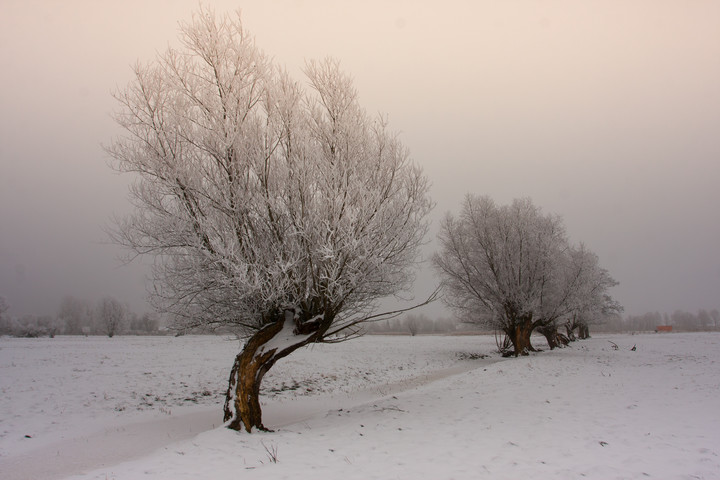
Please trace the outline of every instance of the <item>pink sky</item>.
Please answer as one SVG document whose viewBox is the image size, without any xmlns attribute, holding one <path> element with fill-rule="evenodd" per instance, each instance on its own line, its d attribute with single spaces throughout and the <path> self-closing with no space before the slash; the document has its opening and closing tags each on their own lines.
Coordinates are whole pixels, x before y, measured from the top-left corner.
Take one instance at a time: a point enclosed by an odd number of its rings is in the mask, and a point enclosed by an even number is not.
<svg viewBox="0 0 720 480">
<path fill-rule="evenodd" d="M 621 284 L 613 292 L 630 313 L 720 308 L 720 1 L 517 1 L 513 2 L 407 1 L 208 1 L 219 12 L 242 8 L 244 24 L 266 52 L 295 73 L 306 59 L 334 55 L 354 78 L 363 103 L 370 112 L 383 111 L 432 181 L 436 220 L 449 210 L 456 210 L 464 193 L 488 194 L 503 203 L 527 195 L 547 211 L 563 215 L 571 238 L 586 243 Z M 130 63 L 147 61 L 177 39 L 177 24 L 198 7 L 196 1 L 3 1 L 0 5 L 0 106 L 0 291 L 17 315 L 55 313 L 64 294 L 94 301 L 109 293 L 143 311 L 143 266 L 118 267 L 118 248 L 106 244 L 102 226 L 112 214 L 127 211 L 126 180 L 109 170 L 101 145 L 118 132 L 108 114 L 115 108 L 109 92 L 130 79 Z M 431 291 L 435 277 L 427 266 L 418 277 L 417 295 Z M 444 316 L 442 304 L 431 311 Z"/>
</svg>

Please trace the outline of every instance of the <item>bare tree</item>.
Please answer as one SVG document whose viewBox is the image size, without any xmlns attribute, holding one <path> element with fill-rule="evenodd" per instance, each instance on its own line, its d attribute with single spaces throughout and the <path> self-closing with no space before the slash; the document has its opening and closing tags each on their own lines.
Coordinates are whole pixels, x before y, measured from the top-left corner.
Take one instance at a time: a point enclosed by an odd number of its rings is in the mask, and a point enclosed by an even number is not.
<svg viewBox="0 0 720 480">
<path fill-rule="evenodd" d="M 416 336 L 418 333 L 421 326 L 421 319 L 416 316 L 417 315 L 410 315 L 406 316 L 404 320 L 404 324 L 411 336 Z"/>
<path fill-rule="evenodd" d="M 707 330 L 713 323 L 711 316 L 707 310 L 702 309 L 698 311 L 697 318 L 697 322 L 699 329 L 703 330 Z"/>
<path fill-rule="evenodd" d="M 85 301 L 72 296 L 65 296 L 61 302 L 57 317 L 64 330 L 64 334 L 75 335 L 83 334 L 83 327 L 90 326 L 92 313 L 91 312 L 91 306 Z"/>
<path fill-rule="evenodd" d="M 528 199 L 520 199 L 507 206 L 497 206 L 491 198 L 467 195 L 458 219 L 449 213 L 441 227 L 440 238 L 441 250 L 434 258 L 434 264 L 442 276 L 446 302 L 466 318 L 475 319 L 504 332 L 513 344 L 515 355 L 525 354 L 533 348 L 530 342 L 530 336 L 533 330 L 544 323 L 541 311 L 543 296 L 554 283 L 558 274 L 557 265 L 567 247 L 567 241 L 561 218 L 544 214 Z"/>
<path fill-rule="evenodd" d="M 18 337 L 33 338 L 48 336 L 53 339 L 59 329 L 60 325 L 56 318 L 47 315 L 43 316 L 31 315 L 25 315 L 17 319 L 13 319 L 10 323 L 10 333 L 14 336 Z"/>
<path fill-rule="evenodd" d="M 150 333 L 157 332 L 159 327 L 159 320 L 156 315 L 152 313 L 147 312 L 140 316 L 133 313 L 130 323 L 130 328 L 133 332 L 138 333 Z"/>
<path fill-rule="evenodd" d="M 576 327 L 579 331 L 580 338 L 589 338 L 589 324 L 600 320 L 601 318 L 620 313 L 623 309 L 608 293 L 609 289 L 618 284 L 605 269 L 600 267 L 598 257 L 582 243 L 577 247 L 568 247 L 559 259 L 556 267 L 559 272 L 554 283 L 549 284 L 548 292 L 541 301 L 540 314 L 543 323 L 537 330 L 544 335 L 551 349 L 568 343 L 574 337 L 573 332 Z M 558 332 L 559 324 L 565 324 L 567 336 Z"/>
<path fill-rule="evenodd" d="M 11 333 L 11 323 L 9 317 L 5 314 L 9 308 L 9 306 L 4 296 L 0 296 L 0 335 L 8 334 Z"/>
<path fill-rule="evenodd" d="M 96 319 L 98 328 L 111 338 L 121 331 L 126 315 L 126 309 L 119 301 L 112 297 L 104 297 L 98 304 L 96 311 Z"/>
<path fill-rule="evenodd" d="M 308 62 L 305 72 L 310 89 L 304 88 L 266 58 L 237 19 L 202 11 L 181 28 L 182 51 L 168 50 L 149 65 L 135 67 L 135 81 L 115 95 L 122 108 L 115 118 L 127 133 L 108 148 L 118 170 L 137 173 L 140 181 L 131 189 L 137 213 L 119 221 L 113 238 L 137 254 L 156 254 L 154 302 L 177 319 L 176 327 L 230 327 L 247 339 L 232 368 L 225 407 L 225 420 L 236 430 L 264 429 L 258 395 L 263 376 L 280 359 L 311 342 L 344 340 L 360 333 L 360 322 L 383 317 L 374 313 L 377 299 L 408 289 L 412 280 L 411 268 L 427 228 L 427 215 L 432 207 L 426 178 L 382 117 L 370 118 L 359 105 L 355 89 L 336 61 Z"/>
<path fill-rule="evenodd" d="M 568 341 L 557 330 L 558 324 L 570 315 L 588 315 L 603 308 L 610 309 L 612 302 L 606 291 L 617 283 L 598 264 L 597 257 L 584 246 L 570 247 L 561 218 L 554 215 L 546 215 L 528 199 L 515 200 L 508 206 L 498 206 L 489 197 L 468 196 L 465 200 L 459 219 L 449 214 L 442 225 L 440 234 L 441 250 L 434 258 L 435 266 L 442 275 L 446 302 L 467 318 L 492 327 L 505 333 L 513 345 L 515 356 L 533 349 L 529 337 L 536 328 L 545 336 L 551 348 Z"/>
<path fill-rule="evenodd" d="M 710 317 L 712 321 L 712 326 L 717 329 L 720 323 L 720 311 L 717 310 L 719 309 L 714 309 L 709 312 Z"/>
</svg>

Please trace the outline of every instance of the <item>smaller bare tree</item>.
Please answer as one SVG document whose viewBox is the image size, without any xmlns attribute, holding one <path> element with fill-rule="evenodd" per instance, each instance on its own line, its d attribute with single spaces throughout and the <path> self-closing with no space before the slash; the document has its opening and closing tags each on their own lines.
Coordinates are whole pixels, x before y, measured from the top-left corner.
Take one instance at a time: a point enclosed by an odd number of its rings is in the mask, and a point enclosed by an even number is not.
<svg viewBox="0 0 720 480">
<path fill-rule="evenodd" d="M 130 324 L 130 329 L 135 333 L 143 333 L 148 334 L 152 333 L 157 332 L 159 326 L 159 322 L 156 314 L 146 312 L 141 316 L 133 314 Z"/>
<path fill-rule="evenodd" d="M 416 336 L 420 328 L 420 320 L 416 315 L 412 315 L 412 314 L 407 316 L 404 322 L 405 326 L 409 332 L 411 336 Z"/>
<path fill-rule="evenodd" d="M 511 205 L 497 205 L 491 198 L 467 195 L 459 216 L 447 215 L 440 228 L 439 238 L 441 249 L 433 258 L 434 264 L 442 279 L 446 303 L 464 318 L 504 332 L 512 343 L 514 355 L 524 355 L 533 350 L 530 339 L 533 330 L 545 324 L 546 299 L 551 292 L 553 297 L 559 296 L 556 287 L 559 270 L 560 261 L 568 243 L 561 217 L 546 215 L 527 198 L 514 200 Z"/>
<path fill-rule="evenodd" d="M 589 323 L 595 321 L 602 315 L 608 315 L 622 307 L 607 293 L 609 289 L 618 284 L 605 269 L 600 267 L 598 257 L 583 244 L 572 246 L 565 250 L 555 284 L 550 288 L 541 305 L 543 324 L 537 328 L 538 332 L 544 335 L 551 349 L 568 344 L 574 338 L 573 331 L 576 327 L 582 339 L 589 335 Z M 558 333 L 558 327 L 564 323 L 568 335 Z"/>
<path fill-rule="evenodd" d="M 709 314 L 712 320 L 712 323 L 713 327 L 717 329 L 720 324 L 720 313 L 717 309 L 713 309 Z"/>
<path fill-rule="evenodd" d="M 119 301 L 112 297 L 108 296 L 103 298 L 99 303 L 96 312 L 97 327 L 105 333 L 111 338 L 116 334 L 120 332 L 126 316 L 126 311 L 122 304 Z"/>
<path fill-rule="evenodd" d="M 79 335 L 83 333 L 83 327 L 90 326 L 92 319 L 92 308 L 90 304 L 84 300 L 71 296 L 65 296 L 62 300 L 57 316 L 58 321 L 62 326 L 64 334 L 73 335 Z"/>
</svg>

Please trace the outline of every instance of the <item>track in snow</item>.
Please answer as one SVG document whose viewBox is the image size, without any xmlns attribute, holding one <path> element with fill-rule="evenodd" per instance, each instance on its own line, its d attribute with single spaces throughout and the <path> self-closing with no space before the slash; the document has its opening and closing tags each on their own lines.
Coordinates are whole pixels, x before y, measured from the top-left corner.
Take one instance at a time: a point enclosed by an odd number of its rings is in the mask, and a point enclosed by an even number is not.
<svg viewBox="0 0 720 480">
<path fill-rule="evenodd" d="M 220 405 L 210 407 L 205 406 L 193 408 L 191 412 L 171 416 L 167 418 L 112 426 L 92 434 L 68 439 L 18 455 L 2 459 L 3 479 L 8 480 L 54 480 L 139 458 L 161 448 L 171 448 L 174 443 L 191 438 L 203 432 L 217 427 L 222 423 Z M 333 410 L 348 409 L 443 379 L 497 362 L 499 357 L 481 360 L 463 361 L 454 366 L 385 385 L 343 393 L 310 397 L 297 397 L 286 401 L 270 400 L 263 403 L 263 417 L 268 428 L 279 429 L 292 425 Z"/>
</svg>

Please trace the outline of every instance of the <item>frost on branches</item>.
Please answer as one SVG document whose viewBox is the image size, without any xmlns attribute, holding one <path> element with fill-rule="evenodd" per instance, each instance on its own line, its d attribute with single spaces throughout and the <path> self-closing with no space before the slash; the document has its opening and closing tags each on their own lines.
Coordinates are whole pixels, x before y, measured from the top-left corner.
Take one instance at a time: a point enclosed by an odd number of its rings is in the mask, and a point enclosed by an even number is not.
<svg viewBox="0 0 720 480">
<path fill-rule="evenodd" d="M 426 218 L 432 206 L 426 178 L 382 117 L 372 118 L 360 107 L 352 82 L 332 59 L 308 63 L 304 71 L 309 89 L 276 66 L 256 47 L 238 17 L 217 17 L 211 12 L 201 11 L 181 29 L 182 50 L 170 49 L 149 64 L 134 67 L 134 81 L 115 95 L 121 107 L 114 117 L 126 132 L 107 148 L 118 170 L 138 174 L 131 191 L 136 213 L 117 222 L 114 239 L 136 253 L 156 256 L 154 299 L 159 307 L 175 315 L 180 327 L 232 327 L 248 339 L 233 368 L 224 416 L 232 429 L 263 429 L 258 398 L 261 378 L 276 361 L 307 343 L 351 337 L 359 333 L 359 324 L 370 317 L 376 300 L 408 288 L 412 280 L 410 269 L 427 228 Z"/>
<path fill-rule="evenodd" d="M 504 333 L 512 344 L 514 355 L 526 354 L 533 349 L 529 338 L 536 329 L 546 337 L 551 348 L 565 341 L 557 330 L 559 322 L 589 321 L 593 315 L 615 311 L 620 307 L 607 294 L 607 289 L 617 284 L 598 264 L 597 257 L 582 246 L 574 247 L 569 244 L 561 217 L 546 215 L 528 199 L 515 200 L 510 205 L 498 206 L 490 198 L 467 195 L 459 217 L 448 215 L 441 226 L 440 238 L 441 250 L 434 258 L 434 264 L 442 277 L 446 302 L 468 321 L 485 324 Z"/>
</svg>

